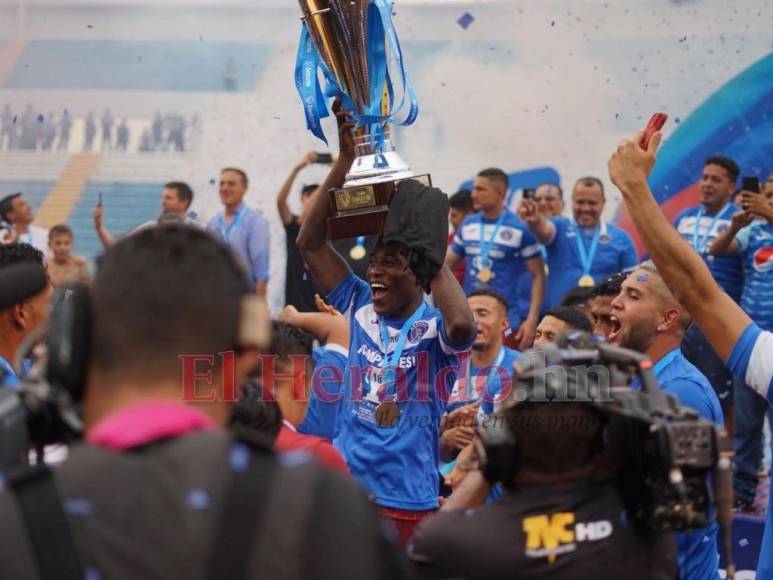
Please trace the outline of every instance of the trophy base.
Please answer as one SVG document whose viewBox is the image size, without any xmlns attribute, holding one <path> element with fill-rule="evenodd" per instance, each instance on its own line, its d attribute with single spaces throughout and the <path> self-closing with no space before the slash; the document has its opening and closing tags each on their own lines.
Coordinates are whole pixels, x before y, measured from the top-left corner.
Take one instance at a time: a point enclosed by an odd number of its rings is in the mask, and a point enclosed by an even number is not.
<svg viewBox="0 0 773 580">
<path fill-rule="evenodd" d="M 430 188 L 432 183 L 430 174 L 423 174 L 362 185 L 346 186 L 342 188 L 329 191 L 329 199 L 335 215 L 328 219 L 328 230 L 330 239 L 339 239 L 370 235 L 382 235 L 386 223 L 389 205 L 395 192 L 401 183 L 407 179 L 413 179 Z"/>
</svg>

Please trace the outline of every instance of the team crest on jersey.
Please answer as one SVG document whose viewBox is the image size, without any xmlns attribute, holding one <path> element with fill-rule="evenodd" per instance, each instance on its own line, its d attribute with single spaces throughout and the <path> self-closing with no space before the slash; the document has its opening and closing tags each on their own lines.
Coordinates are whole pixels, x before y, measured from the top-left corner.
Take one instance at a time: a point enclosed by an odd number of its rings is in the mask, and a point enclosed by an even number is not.
<svg viewBox="0 0 773 580">
<path fill-rule="evenodd" d="M 507 230 L 501 230 L 500 235 L 501 239 L 508 241 L 512 239 L 513 238 L 513 234 L 511 231 Z"/>
<path fill-rule="evenodd" d="M 758 249 L 754 254 L 753 264 L 756 271 L 762 273 L 768 273 L 773 271 L 773 247 L 769 246 Z"/>
<path fill-rule="evenodd" d="M 721 235 L 726 232 L 729 228 L 729 224 L 725 223 L 720 223 L 717 227 L 716 232 L 717 236 Z"/>
<path fill-rule="evenodd" d="M 409 343 L 418 343 L 427 332 L 429 330 L 429 326 L 428 322 L 424 321 L 418 321 L 414 323 L 409 332 L 408 339 Z"/>
</svg>

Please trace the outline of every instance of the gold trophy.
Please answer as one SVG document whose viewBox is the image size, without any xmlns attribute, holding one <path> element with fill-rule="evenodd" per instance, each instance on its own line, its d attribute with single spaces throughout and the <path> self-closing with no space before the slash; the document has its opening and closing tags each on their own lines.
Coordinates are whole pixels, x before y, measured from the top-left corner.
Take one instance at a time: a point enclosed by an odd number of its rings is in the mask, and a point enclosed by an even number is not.
<svg viewBox="0 0 773 580">
<path fill-rule="evenodd" d="M 330 87 L 335 89 L 326 96 L 342 95 L 346 104 L 351 105 L 358 124 L 354 131 L 355 151 L 356 156 L 343 187 L 329 192 L 334 215 L 327 221 L 331 239 L 382 234 L 390 201 L 401 181 L 412 178 L 431 187 L 430 175 L 415 175 L 394 149 L 391 137 L 392 106 L 389 62 L 393 63 L 402 77 L 404 93 L 401 103 L 410 103 L 409 124 L 414 120 L 418 109 L 407 83 L 399 47 L 391 22 L 391 0 L 299 0 L 308 37 L 306 42 L 302 39 L 296 76 L 310 129 L 309 112 L 313 110 L 314 95 L 310 87 L 304 94 L 300 82 L 309 87 L 317 80 L 317 68 L 313 60 L 316 56 Z M 374 29 L 379 39 L 368 38 Z M 380 25 L 370 19 L 380 19 Z M 304 49 L 308 59 L 303 60 Z"/>
</svg>

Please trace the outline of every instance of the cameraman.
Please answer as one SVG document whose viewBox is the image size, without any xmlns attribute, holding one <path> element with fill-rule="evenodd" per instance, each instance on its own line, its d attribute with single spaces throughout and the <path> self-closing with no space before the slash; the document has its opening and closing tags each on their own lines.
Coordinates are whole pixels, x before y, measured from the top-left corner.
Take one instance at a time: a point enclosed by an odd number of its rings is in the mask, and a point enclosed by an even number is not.
<svg viewBox="0 0 773 580">
<path fill-rule="evenodd" d="M 274 459 L 269 441 L 242 431 L 238 440 L 221 428 L 228 419 L 230 401 L 225 400 L 226 383 L 238 386 L 256 363 L 261 332 L 251 332 L 260 317 L 248 308 L 260 299 L 253 297 L 236 258 L 206 231 L 183 225 L 167 225 L 145 230 L 120 240 L 105 253 L 91 290 L 89 319 L 78 321 L 92 329 L 84 405 L 87 442 L 71 447 L 69 459 L 53 472 L 56 493 L 36 502 L 40 486 L 29 488 L 12 473 L 4 474 L 5 490 L 0 496 L 0 578 L 19 580 L 38 578 L 141 578 L 153 580 L 223 578 L 404 578 L 404 565 L 384 538 L 368 500 L 356 485 L 299 457 L 285 467 Z M 208 382 L 199 379 L 196 403 L 184 402 L 180 355 L 204 353 L 216 361 Z M 39 533 L 54 525 L 58 514 L 65 523 L 54 532 Z M 47 510 L 30 513 L 29 504 L 45 505 Z"/>
<path fill-rule="evenodd" d="M 506 489 L 500 501 L 472 510 L 449 510 L 432 517 L 418 527 L 408 554 L 421 576 L 429 579 L 464 578 L 468 580 L 614 578 L 649 580 L 675 578 L 676 572 L 673 536 L 654 533 L 628 520 L 621 496 L 609 477 L 602 476 L 602 463 L 604 419 L 592 404 L 560 401 L 545 402 L 533 385 L 546 382 L 553 368 L 543 369 L 529 385 L 521 381 L 518 392 L 521 397 L 511 397 L 500 415 L 495 415 L 484 431 L 497 432 L 495 439 L 507 438 L 508 444 L 485 447 L 486 464 L 482 467 L 488 480 L 500 480 Z M 567 368 L 567 385 L 576 384 L 577 371 Z M 514 403 L 521 398 L 528 402 Z"/>
</svg>

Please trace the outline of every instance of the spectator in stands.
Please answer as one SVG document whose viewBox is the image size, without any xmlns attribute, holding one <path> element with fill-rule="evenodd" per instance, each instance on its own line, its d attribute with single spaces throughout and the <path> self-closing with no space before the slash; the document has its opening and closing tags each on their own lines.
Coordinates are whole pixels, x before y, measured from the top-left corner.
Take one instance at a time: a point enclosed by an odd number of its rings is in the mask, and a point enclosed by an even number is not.
<svg viewBox="0 0 773 580">
<path fill-rule="evenodd" d="M 55 120 L 54 113 L 50 112 L 47 116 L 43 117 L 40 128 L 42 148 L 43 151 L 51 151 L 56 137 L 57 126 Z"/>
<path fill-rule="evenodd" d="M 621 291 L 622 287 L 622 283 L 627 277 L 627 273 L 619 273 L 608 278 L 599 283 L 593 290 L 592 296 L 590 300 L 590 316 L 593 326 L 593 335 L 606 337 L 612 326 L 611 316 L 612 312 L 611 304 L 614 299 Z"/>
<path fill-rule="evenodd" d="M 97 130 L 94 112 L 90 110 L 85 119 L 83 152 L 91 152 L 93 148 L 94 140 Z"/>
<path fill-rule="evenodd" d="M 126 152 L 128 146 L 130 135 L 126 117 L 124 117 L 121 122 L 117 129 L 116 145 L 116 149 L 120 151 Z"/>
<path fill-rule="evenodd" d="M 24 112 L 20 120 L 19 148 L 23 150 L 30 150 L 34 151 L 36 149 L 39 136 L 39 130 L 38 126 L 37 115 L 33 109 L 31 104 L 27 104 Z"/>
<path fill-rule="evenodd" d="M 711 256 L 740 256 L 746 274 L 740 304 L 749 317 L 764 331 L 773 331 L 773 173 L 767 180 L 763 193 L 757 194 L 742 192 L 740 201 L 747 210 L 733 213 L 730 229 L 719 235 L 710 248 Z M 763 456 L 763 428 L 766 415 L 770 415 L 773 424 L 773 412 L 765 400 L 745 385 L 735 385 L 734 398 L 736 419 L 734 438 L 735 451 L 734 462 L 734 485 L 736 508 L 742 511 L 753 511 L 758 480 L 759 466 Z"/>
<path fill-rule="evenodd" d="M 112 136 L 112 131 L 114 123 L 114 118 L 109 108 L 106 108 L 103 113 L 101 118 L 101 122 L 102 134 L 101 132 L 102 140 L 101 147 L 103 151 L 113 149 Z"/>
<path fill-rule="evenodd" d="M 505 207 L 505 199 L 508 187 L 508 176 L 500 169 L 492 168 L 481 171 L 475 178 L 472 196 L 474 207 L 478 212 L 468 217 L 455 234 L 454 241 L 448 251 L 446 262 L 450 268 L 455 268 L 461 259 L 467 258 L 463 288 L 467 294 L 478 288 L 491 288 L 506 297 L 510 305 L 508 317 L 515 334 L 511 343 L 523 349 L 532 344 L 542 304 L 546 278 L 544 266 L 537 242 L 515 213 Z M 527 273 L 532 279 L 530 307 L 526 318 L 522 320 L 517 303 L 518 297 L 518 281 L 521 275 Z"/>
<path fill-rule="evenodd" d="M 463 188 L 449 198 L 449 222 L 451 226 L 451 231 L 449 234 L 449 248 L 453 242 L 454 237 L 457 231 L 466 218 L 474 212 L 471 191 Z M 453 270 L 454 275 L 461 285 L 464 283 L 465 269 L 466 259 L 461 259 L 458 264 Z"/>
<path fill-rule="evenodd" d="M 187 183 L 176 181 L 165 184 L 161 196 L 162 215 L 169 213 L 177 215 L 182 223 L 201 227 L 202 223 L 198 221 L 196 214 L 190 210 L 193 199 L 193 191 Z M 95 229 L 102 244 L 106 249 L 114 244 L 114 238 L 104 224 L 105 211 L 103 206 L 98 203 L 95 207 L 93 214 Z M 158 224 L 160 219 L 154 219 L 139 225 L 133 229 L 132 233 Z"/>
<path fill-rule="evenodd" d="M 286 235 L 285 304 L 293 306 L 301 312 L 316 312 L 315 295 L 321 292 L 312 274 L 307 268 L 303 259 L 296 245 L 296 240 L 308 202 L 319 185 L 315 184 L 302 186 L 301 195 L 302 210 L 300 215 L 293 214 L 287 202 L 288 196 L 299 173 L 306 167 L 316 162 L 318 153 L 309 152 L 294 167 L 278 192 L 276 201 L 279 215 L 284 227 Z"/>
<path fill-rule="evenodd" d="M 16 117 L 12 112 L 10 106 L 6 104 L 0 117 L 0 148 L 13 149 L 16 147 L 16 133 L 17 129 L 16 124 Z"/>
<path fill-rule="evenodd" d="M 59 138 L 57 150 L 62 151 L 67 151 L 69 148 L 69 143 L 73 121 L 69 110 L 65 109 L 61 116 L 59 126 Z"/>
<path fill-rule="evenodd" d="M 145 129 L 142 134 L 138 148 L 138 151 L 142 153 L 149 153 L 154 151 L 155 149 L 151 132 L 149 129 Z"/>
<path fill-rule="evenodd" d="M 237 89 L 237 71 L 235 63 L 233 59 L 229 58 L 227 62 L 226 67 L 224 73 L 224 87 L 226 91 L 231 92 L 235 92 Z"/>
<path fill-rule="evenodd" d="M 262 384 L 279 406 L 283 420 L 275 445 L 276 450 L 282 452 L 305 451 L 311 454 L 325 466 L 347 473 L 348 469 L 345 462 L 338 451 L 333 447 L 329 440 L 313 435 L 299 433 L 297 429 L 304 419 L 308 405 L 314 370 L 311 357 L 313 337 L 307 333 L 289 324 L 275 321 L 272 326 L 271 344 L 266 355 L 261 355 L 262 367 Z"/>
<path fill-rule="evenodd" d="M 564 333 L 575 330 L 585 332 L 591 332 L 592 327 L 589 319 L 584 312 L 576 308 L 568 306 L 559 306 L 547 310 L 545 315 L 540 322 L 538 326 L 534 346 L 535 350 L 543 349 L 549 346 L 554 346 L 557 342 L 559 336 Z"/>
<path fill-rule="evenodd" d="M 48 315 L 48 302 L 51 292 L 50 284 L 43 291 L 28 299 L 18 303 L 0 312 L 0 380 L 0 384 L 13 386 L 19 384 L 19 379 L 11 365 L 15 358 L 17 351 L 28 336 L 46 322 Z M 44 256 L 40 251 L 27 244 L 14 243 L 0 246 L 0 269 L 19 264 L 35 264 L 44 269 Z"/>
<path fill-rule="evenodd" d="M 208 224 L 207 229 L 222 241 L 241 259 L 246 270 L 251 285 L 259 296 L 265 296 L 268 280 L 269 256 L 269 224 L 265 217 L 247 206 L 243 202 L 249 183 L 246 173 L 238 168 L 227 167 L 221 170 L 219 190 L 220 199 L 224 206 L 224 212 L 218 214 Z"/>
<path fill-rule="evenodd" d="M 151 127 L 152 132 L 153 144 L 152 150 L 156 150 L 157 151 L 161 150 L 163 144 L 164 122 L 161 114 L 158 110 L 154 116 L 153 121 Z"/>
<path fill-rule="evenodd" d="M 29 244 L 42 252 L 46 257 L 50 257 L 50 251 L 48 247 L 48 229 L 32 225 L 34 216 L 31 206 L 21 193 L 14 193 L 0 199 L 0 219 L 10 225 L 9 235 L 1 242 L 8 243 L 16 242 Z"/>
<path fill-rule="evenodd" d="M 709 267 L 717 282 L 734 301 L 740 301 L 744 277 L 741 257 L 734 255 L 713 257 L 709 253 L 710 247 L 720 233 L 730 228 L 732 215 L 741 209 L 731 203 L 731 197 L 735 190 L 740 169 L 734 160 L 721 156 L 713 156 L 706 160 L 700 180 L 699 196 L 701 204 L 686 209 L 679 213 L 674 221 L 675 228 L 702 258 Z M 737 382 L 730 371 L 716 354 L 697 326 L 693 325 L 688 330 L 684 340 L 683 351 L 688 360 L 709 380 L 720 399 L 727 422 L 728 433 L 732 435 L 734 431 L 734 392 Z"/>
<path fill-rule="evenodd" d="M 318 468 L 299 456 L 289 466 L 275 460 L 263 442 L 240 430 L 239 440 L 222 428 L 228 419 L 231 403 L 225 401 L 226 387 L 218 364 L 210 388 L 216 400 L 205 404 L 181 403 L 180 353 L 233 353 L 233 383 L 239 385 L 256 362 L 260 339 L 248 329 L 261 321 L 240 314 L 251 293 L 237 260 L 207 233 L 191 227 L 163 226 L 125 237 L 107 252 L 96 275 L 92 295 L 92 345 L 84 411 L 88 443 L 71 446 L 68 460 L 54 470 L 55 487 L 62 490 L 61 502 L 71 497 L 91 509 L 63 510 L 84 566 L 72 574 L 77 577 L 142 578 L 154 575 L 173 580 L 204 576 L 219 578 L 279 578 L 295 567 L 292 577 L 331 580 L 347 576 L 380 580 L 408 578 L 403 562 L 386 541 L 363 492 L 345 477 Z M 15 495 L 8 485 L 0 497 L 0 569 L 9 578 L 31 578 L 37 576 L 36 555 L 21 518 Z M 341 546 L 355 550 L 355 557 Z"/>
<path fill-rule="evenodd" d="M 49 233 L 49 245 L 52 255 L 47 268 L 50 281 L 55 288 L 64 284 L 77 282 L 88 284 L 91 280 L 86 258 L 72 254 L 74 239 L 73 233 L 69 226 L 63 224 L 59 224 L 52 227 Z"/>
<path fill-rule="evenodd" d="M 572 218 L 550 217 L 543 214 L 534 200 L 523 200 L 518 211 L 539 242 L 546 246 L 548 255 L 548 269 L 550 278 L 546 300 L 546 307 L 556 306 L 569 290 L 577 286 L 593 287 L 597 281 L 608 277 L 615 273 L 632 269 L 637 265 L 638 259 L 632 240 L 625 231 L 602 220 L 605 198 L 603 183 L 598 178 L 589 176 L 579 179 L 575 184 L 572 195 Z"/>
<path fill-rule="evenodd" d="M 692 408 L 707 420 L 722 426 L 724 421 L 719 399 L 706 378 L 683 355 L 680 349 L 686 330 L 691 320 L 689 315 L 671 293 L 652 262 L 645 262 L 630 274 L 622 284 L 622 292 L 612 301 L 612 329 L 606 337 L 611 344 L 640 352 L 648 356 L 654 363 L 654 373 L 664 391 L 677 397 L 681 404 Z M 717 577 L 719 564 L 717 540 L 718 526 L 715 521 L 704 528 L 688 533 L 678 534 L 680 579 L 695 580 Z M 633 387 L 639 388 L 638 382 L 634 380 Z"/>
<path fill-rule="evenodd" d="M 558 184 L 552 183 L 544 183 L 536 188 L 534 196 L 534 200 L 540 212 L 547 217 L 560 217 L 563 213 L 564 207 L 563 190 Z"/>
<path fill-rule="evenodd" d="M 178 114 L 167 114 L 165 121 L 165 125 L 168 132 L 167 141 L 167 148 L 179 152 L 185 152 L 185 136 L 186 122 L 183 116 Z"/>
</svg>

